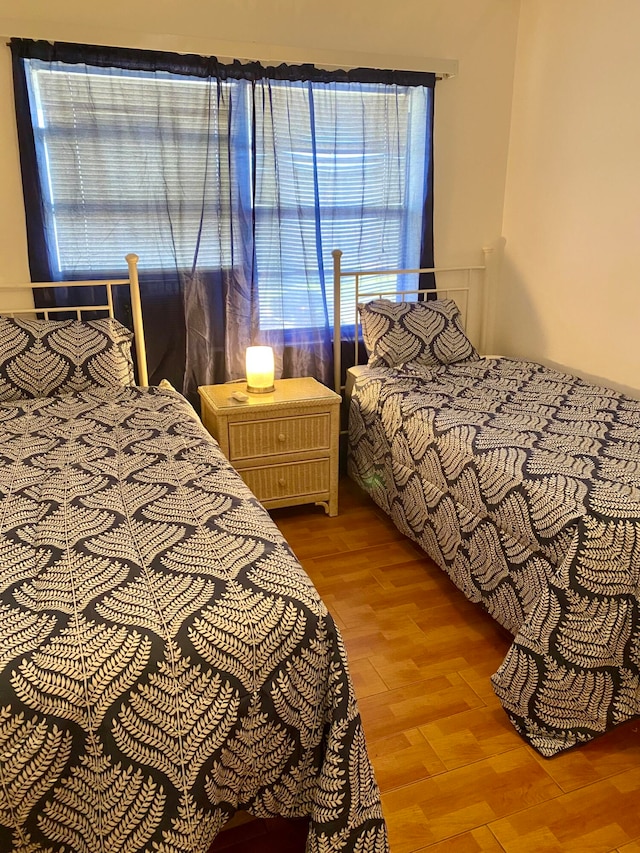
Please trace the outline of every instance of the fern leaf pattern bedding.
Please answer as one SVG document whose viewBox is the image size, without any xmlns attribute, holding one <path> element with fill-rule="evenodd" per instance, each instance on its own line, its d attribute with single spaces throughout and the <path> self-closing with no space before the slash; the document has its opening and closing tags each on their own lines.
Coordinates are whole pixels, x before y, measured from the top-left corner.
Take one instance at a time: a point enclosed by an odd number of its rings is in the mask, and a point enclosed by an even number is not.
<svg viewBox="0 0 640 853">
<path fill-rule="evenodd" d="M 273 523 L 220 453 L 182 397 L 171 391 L 125 387 L 0 404 L 0 579 L 0 851 L 34 853 L 204 853 L 227 818 L 240 807 L 258 816 L 311 816 L 307 851 L 387 851 L 386 832 L 339 633 L 319 596 Z"/>
<path fill-rule="evenodd" d="M 393 519 L 398 527 L 419 544 L 471 600 L 479 603 L 515 637 L 493 680 L 494 688 L 517 731 L 546 757 L 589 740 L 640 712 L 640 402 L 535 364 L 504 359 L 483 359 L 433 368 L 404 365 L 397 368 L 370 368 L 357 380 L 350 407 L 350 474 Z"/>
</svg>

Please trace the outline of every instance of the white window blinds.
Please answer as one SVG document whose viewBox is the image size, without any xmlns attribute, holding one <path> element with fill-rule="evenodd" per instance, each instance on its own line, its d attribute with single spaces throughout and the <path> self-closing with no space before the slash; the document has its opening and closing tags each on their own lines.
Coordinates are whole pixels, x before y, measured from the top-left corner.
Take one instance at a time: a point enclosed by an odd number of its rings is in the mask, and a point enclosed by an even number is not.
<svg viewBox="0 0 640 853">
<path fill-rule="evenodd" d="M 146 270 L 241 269 L 257 286 L 260 328 L 320 326 L 331 313 L 331 249 L 341 248 L 346 262 L 363 267 L 416 265 L 419 258 L 427 158 L 428 89 L 370 84 L 324 84 L 301 82 L 227 80 L 223 82 L 172 75 L 25 60 L 47 225 L 53 265 L 60 279 L 119 271 L 125 252 L 137 251 Z M 351 313 L 343 317 L 345 324 L 354 321 Z"/>
</svg>

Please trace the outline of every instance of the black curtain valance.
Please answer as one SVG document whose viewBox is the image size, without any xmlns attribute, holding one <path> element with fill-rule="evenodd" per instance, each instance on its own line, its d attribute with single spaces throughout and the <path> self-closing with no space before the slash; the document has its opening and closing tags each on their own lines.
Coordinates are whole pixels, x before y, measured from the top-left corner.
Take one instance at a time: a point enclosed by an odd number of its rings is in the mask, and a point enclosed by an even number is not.
<svg viewBox="0 0 640 853">
<path fill-rule="evenodd" d="M 91 66 L 116 68 L 139 71 L 155 71 L 207 78 L 225 79 L 310 81 L 323 83 L 348 82 L 394 84 L 400 86 L 421 86 L 434 89 L 435 73 L 398 70 L 384 70 L 369 68 L 358 68 L 346 70 L 324 70 L 311 64 L 266 66 L 258 62 L 243 63 L 238 60 L 228 63 L 223 63 L 213 56 L 208 57 L 190 54 L 80 44 L 16 38 L 12 38 L 10 43 L 14 57 L 72 64 L 84 63 Z"/>
</svg>

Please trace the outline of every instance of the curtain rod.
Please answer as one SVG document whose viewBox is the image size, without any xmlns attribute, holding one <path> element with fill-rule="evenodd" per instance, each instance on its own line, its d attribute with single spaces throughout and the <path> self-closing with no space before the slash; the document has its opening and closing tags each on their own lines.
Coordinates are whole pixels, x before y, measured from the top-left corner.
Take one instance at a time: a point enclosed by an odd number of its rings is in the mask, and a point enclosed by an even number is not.
<svg viewBox="0 0 640 853">
<path fill-rule="evenodd" d="M 403 71 L 409 73 L 433 73 L 437 80 L 446 80 L 458 76 L 458 60 L 435 58 L 425 58 L 418 60 L 414 63 L 408 62 L 407 65 L 414 65 L 413 69 L 404 67 L 396 62 L 392 62 L 384 66 L 379 61 L 367 62 L 363 56 L 363 62 L 358 65 L 325 63 L 291 59 L 257 59 L 245 57 L 217 56 L 218 61 L 223 64 L 230 64 L 234 62 L 247 63 L 255 63 L 275 65 L 312 65 L 319 69 L 329 71 L 342 71 L 346 72 L 360 68 L 371 68 L 375 70 Z M 174 51 L 179 54 L 188 55 L 189 51 Z M 6 46 L 11 47 L 10 41 L 5 41 Z M 417 65 L 423 66 L 417 69 Z M 397 56 L 392 58 L 398 60 Z"/>
<path fill-rule="evenodd" d="M 251 63 L 258 62 L 262 64 L 277 65 L 283 64 L 287 65 L 302 65 L 309 64 L 326 71 L 350 71 L 365 67 L 377 70 L 400 71 L 411 73 L 434 73 L 436 80 L 446 80 L 457 76 L 458 70 L 458 60 L 430 59 L 423 60 L 423 64 L 428 67 L 416 68 L 399 67 L 392 63 L 395 67 L 382 66 L 378 63 L 364 63 L 360 65 L 332 64 L 321 62 L 312 62 L 288 59 L 289 60 L 273 59 L 262 59 L 258 60 L 245 57 L 233 57 L 217 56 L 218 60 L 223 64 L 232 63 L 236 61 L 242 63 Z M 439 67 L 440 70 L 434 71 L 434 67 Z"/>
</svg>

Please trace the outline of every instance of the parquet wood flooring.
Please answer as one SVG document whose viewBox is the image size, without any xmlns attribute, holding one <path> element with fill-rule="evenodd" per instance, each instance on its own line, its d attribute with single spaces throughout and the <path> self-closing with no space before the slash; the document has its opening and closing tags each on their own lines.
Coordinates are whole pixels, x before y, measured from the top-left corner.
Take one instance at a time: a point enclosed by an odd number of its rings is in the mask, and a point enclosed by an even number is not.
<svg viewBox="0 0 640 853">
<path fill-rule="evenodd" d="M 489 680 L 510 645 L 510 637 L 480 609 L 469 603 L 438 568 L 414 544 L 407 540 L 356 486 L 343 477 L 340 492 L 340 515 L 331 519 L 316 508 L 302 507 L 274 510 L 272 515 L 323 597 L 343 633 L 370 753 L 382 794 L 393 853 L 640 853 L 640 723 L 630 723 L 590 744 L 550 760 L 542 759 L 515 733 L 494 694 Z M 243 849 L 259 852 L 254 844 Z"/>
</svg>

